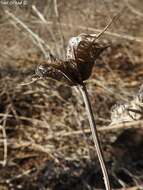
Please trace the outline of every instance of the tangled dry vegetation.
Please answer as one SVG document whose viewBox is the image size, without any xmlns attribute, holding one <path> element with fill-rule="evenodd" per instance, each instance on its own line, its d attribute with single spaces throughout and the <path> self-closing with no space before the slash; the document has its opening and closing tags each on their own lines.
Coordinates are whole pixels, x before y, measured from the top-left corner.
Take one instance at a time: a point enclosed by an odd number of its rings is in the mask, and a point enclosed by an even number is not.
<svg viewBox="0 0 143 190">
<path fill-rule="evenodd" d="M 59 57 L 65 54 L 64 50 L 68 41 L 69 37 L 74 36 L 82 32 L 94 33 L 103 28 L 107 23 L 105 18 L 107 11 L 101 11 L 104 6 L 97 2 L 96 8 L 93 1 L 85 2 L 77 0 L 68 4 L 63 0 L 58 6 L 57 10 L 50 0 L 30 8 L 25 9 L 10 9 L 1 7 L 0 28 L 0 119 L 0 189 L 12 189 L 41 190 L 46 189 L 57 190 L 86 189 L 104 189 L 101 171 L 96 157 L 83 102 L 79 92 L 74 89 L 52 80 L 40 80 L 29 85 L 20 85 L 21 83 L 30 81 L 37 64 L 38 64 L 47 58 L 49 49 Z M 141 16 L 134 13 L 125 5 L 125 11 L 121 16 L 110 29 L 108 34 L 101 38 L 105 43 L 109 41 L 111 45 L 98 60 L 93 70 L 91 79 L 86 82 L 93 106 L 98 129 L 100 135 L 112 185 L 113 189 L 142 189 L 143 177 L 143 139 L 142 100 L 141 95 L 137 96 L 138 90 L 142 84 L 143 76 L 143 56 L 142 47 L 143 40 L 141 35 L 142 27 L 141 28 L 142 21 Z M 111 11 L 116 13 L 123 5 L 115 1 Z M 122 120 L 117 122 L 118 114 L 122 115 Z M 136 0 L 136 7 L 140 8 L 140 2 Z M 71 20 L 68 26 L 68 24 L 67 19 Z M 58 20 L 58 14 L 60 14 L 60 20 Z M 88 25 L 84 26 L 87 20 Z M 140 97 L 141 102 L 136 98 Z M 118 103 L 120 106 L 113 106 Z M 66 7 L 63 11 L 63 5 Z M 124 119 L 129 121 L 123 122 Z"/>
</svg>

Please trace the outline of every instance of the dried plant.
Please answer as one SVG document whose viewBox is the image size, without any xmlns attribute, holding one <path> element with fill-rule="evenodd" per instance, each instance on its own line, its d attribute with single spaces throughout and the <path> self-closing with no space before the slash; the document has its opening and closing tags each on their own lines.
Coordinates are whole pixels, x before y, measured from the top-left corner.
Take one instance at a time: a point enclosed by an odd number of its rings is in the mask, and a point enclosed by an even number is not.
<svg viewBox="0 0 143 190">
<path fill-rule="evenodd" d="M 80 34 L 79 36 L 71 38 L 68 45 L 67 50 L 67 59 L 70 60 L 75 60 L 77 65 L 78 70 L 80 73 L 80 74 L 82 81 L 87 80 L 91 74 L 92 69 L 95 61 L 98 56 L 108 47 L 107 43 L 106 45 L 102 43 L 98 43 L 94 40 L 97 39 L 93 36 L 85 34 Z"/>
<path fill-rule="evenodd" d="M 143 115 L 143 85 L 142 85 L 139 90 L 135 97 L 129 102 L 126 102 L 118 103 L 112 107 L 111 114 L 111 119 L 112 123 L 110 124 L 117 124 L 117 123 L 133 121 L 141 119 Z"/>
<path fill-rule="evenodd" d="M 93 139 L 102 170 L 103 173 L 106 190 L 110 190 L 111 189 L 108 175 L 100 143 L 96 127 L 96 125 L 88 93 L 85 85 L 84 82 L 86 80 L 90 77 L 94 63 L 95 61 L 98 57 L 108 46 L 97 41 L 98 38 L 94 36 L 85 34 L 84 34 L 79 35 L 79 36 L 71 38 L 68 45 L 67 50 L 66 60 L 60 60 L 56 58 L 53 57 L 48 61 L 39 65 L 36 70 L 36 77 L 42 78 L 46 78 L 50 77 L 50 78 L 62 81 L 69 85 L 74 86 L 74 85 L 78 87 L 82 94 L 86 109 L 89 121 Z"/>
<path fill-rule="evenodd" d="M 106 45 L 97 42 L 97 38 L 92 35 L 82 34 L 78 36 L 71 39 L 68 46 L 67 51 L 67 55 L 66 60 L 62 60 L 56 59 L 51 56 L 49 60 L 44 63 L 40 64 L 39 65 L 36 70 L 36 74 L 33 78 L 32 82 L 38 80 L 36 79 L 41 79 L 50 77 L 54 79 L 62 81 L 67 84 L 73 86 L 75 85 L 81 90 L 86 106 L 92 131 L 95 144 L 99 157 L 105 178 L 106 184 L 107 189 L 109 189 L 108 178 L 103 158 L 102 151 L 99 144 L 98 135 L 95 127 L 95 123 L 90 103 L 84 81 L 89 78 L 93 68 L 94 62 L 100 53 L 106 49 Z M 114 109 L 115 112 L 119 111 L 120 113 L 120 118 L 127 113 L 128 118 L 132 119 L 137 117 L 135 116 L 141 116 L 142 106 L 141 102 L 142 96 L 140 93 L 129 103 L 122 103 Z M 49 48 L 45 42 L 37 35 L 26 25 L 11 13 L 5 12 L 12 18 L 16 25 L 20 26 L 30 34 L 30 38 L 33 40 L 37 47 L 39 47 L 45 56 L 45 58 L 49 57 Z M 128 35 L 118 34 L 111 32 L 107 32 L 107 34 L 112 36 L 142 43 L 143 41 L 141 38 L 135 37 Z M 98 130 L 102 131 L 113 130 L 113 127 L 117 129 L 121 127 L 119 124 L 114 126 L 104 127 Z M 83 30 L 87 30 L 86 26 L 81 26 L 79 25 L 75 27 Z M 100 29 L 89 28 L 90 31 L 96 32 L 100 32 Z M 57 2 L 55 1 L 55 12 L 58 18 Z M 44 148 L 38 146 L 38 148 L 42 150 L 42 152 L 49 152 Z M 44 24 L 53 24 L 53 22 L 44 20 Z M 67 28 L 67 23 L 58 23 L 58 25 L 66 26 Z M 68 27 L 74 28 L 74 26 L 68 23 Z M 136 126 L 135 122 L 129 126 Z M 33 122 L 36 121 L 30 117 L 32 123 Z M 71 132 L 68 131 L 68 135 L 71 135 Z M 44 17 L 39 17 L 42 21 Z M 34 148 L 37 149 L 37 148 L 34 143 Z M 116 121 L 119 116 L 117 114 Z M 22 115 L 20 118 L 24 118 Z M 63 136 L 67 134 L 63 133 Z M 43 125 L 45 126 L 45 122 Z M 32 146 L 33 149 L 33 143 Z"/>
<path fill-rule="evenodd" d="M 98 57 L 108 46 L 104 44 L 100 45 L 102 44 L 95 42 L 95 37 L 89 36 L 91 35 L 82 34 L 78 36 L 71 38 L 68 45 L 67 49 L 67 53 L 66 60 L 61 60 L 53 57 L 48 61 L 39 65 L 36 70 L 36 75 L 39 77 L 45 77 L 43 78 L 49 77 L 54 79 L 63 81 L 69 85 L 83 85 L 83 81 L 87 80 L 91 74 L 92 69 L 95 61 Z"/>
</svg>

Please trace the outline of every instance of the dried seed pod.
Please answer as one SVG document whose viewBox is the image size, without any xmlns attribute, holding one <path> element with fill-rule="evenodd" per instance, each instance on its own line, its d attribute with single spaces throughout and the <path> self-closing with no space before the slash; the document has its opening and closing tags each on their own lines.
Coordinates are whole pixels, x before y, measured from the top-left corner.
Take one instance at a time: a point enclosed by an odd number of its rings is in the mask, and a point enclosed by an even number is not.
<svg viewBox="0 0 143 190">
<path fill-rule="evenodd" d="M 88 79 L 91 74 L 92 69 L 94 64 L 94 62 L 103 50 L 107 48 L 107 46 L 103 45 L 98 44 L 100 43 L 95 42 L 95 37 L 89 35 L 83 34 L 79 35 L 70 39 L 69 44 L 67 48 L 67 60 L 63 61 L 55 58 L 53 58 L 44 63 L 40 64 L 37 68 L 36 73 L 39 77 L 50 77 L 54 79 L 63 81 L 70 85 L 82 85 L 84 80 Z"/>
<path fill-rule="evenodd" d="M 96 42 L 96 38 L 92 36 L 86 34 L 82 34 L 76 37 L 72 37 L 69 41 L 69 43 L 67 49 L 67 59 L 73 59 L 76 61 L 78 69 L 80 73 L 81 77 L 83 81 L 87 79 L 88 79 L 91 74 L 93 66 L 95 61 L 98 57 L 108 46 L 104 44 L 102 44 L 98 42 Z"/>
<path fill-rule="evenodd" d="M 56 80 L 61 81 L 67 84 L 72 86 L 73 85 L 82 84 L 82 80 L 81 79 L 74 60 L 63 61 L 61 60 L 58 60 L 54 61 L 48 61 L 41 64 L 37 67 L 36 71 L 36 75 L 42 78 L 46 78 L 49 77 Z"/>
</svg>

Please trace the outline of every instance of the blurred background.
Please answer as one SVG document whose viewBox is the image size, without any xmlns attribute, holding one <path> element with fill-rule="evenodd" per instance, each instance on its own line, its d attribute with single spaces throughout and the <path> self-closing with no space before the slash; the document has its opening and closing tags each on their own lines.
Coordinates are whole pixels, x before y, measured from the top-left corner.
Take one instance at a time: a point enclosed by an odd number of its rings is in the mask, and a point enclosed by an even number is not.
<svg viewBox="0 0 143 190">
<path fill-rule="evenodd" d="M 93 69 L 92 75 L 86 83 L 92 104 L 109 173 L 113 189 L 125 189 L 132 190 L 143 189 L 143 140 L 142 117 L 137 121 L 133 119 L 125 124 L 116 122 L 112 126 L 112 107 L 117 103 L 121 104 L 131 101 L 137 93 L 142 84 L 143 74 L 143 1 L 139 0 L 71 0 L 45 0 L 41 1 L 33 0 L 1 0 L 0 3 L 0 174 L 0 190 L 14 190 L 18 189 L 27 190 L 73 190 L 83 190 L 104 189 L 104 185 L 101 171 L 92 140 L 82 98 L 80 94 L 75 88 L 71 88 L 59 82 L 51 80 L 40 80 L 34 83 L 27 85 L 19 85 L 30 81 L 38 64 L 48 59 L 49 52 L 53 53 L 57 58 L 65 59 L 65 55 L 66 49 L 69 39 L 82 33 L 97 34 L 102 31 L 115 15 L 118 15 L 106 32 L 99 39 L 111 45 L 100 57 L 97 61 Z"/>
</svg>

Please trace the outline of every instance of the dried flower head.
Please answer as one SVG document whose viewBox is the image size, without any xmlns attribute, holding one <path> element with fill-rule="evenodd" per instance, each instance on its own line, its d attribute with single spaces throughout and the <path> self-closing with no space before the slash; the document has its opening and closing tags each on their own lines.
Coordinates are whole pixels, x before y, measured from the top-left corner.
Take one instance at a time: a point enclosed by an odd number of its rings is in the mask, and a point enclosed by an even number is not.
<svg viewBox="0 0 143 190">
<path fill-rule="evenodd" d="M 38 76 L 42 78 L 43 76 L 44 78 L 48 77 L 65 82 L 70 85 L 82 85 L 84 80 L 87 80 L 91 74 L 94 63 L 103 50 L 105 50 L 108 46 L 104 44 L 104 45 L 97 42 L 95 37 L 86 34 L 82 34 L 78 36 L 71 38 L 68 45 L 67 50 L 66 60 L 60 60 L 52 57 L 52 59 L 46 62 L 41 64 L 37 67 L 36 74 Z"/>
</svg>

